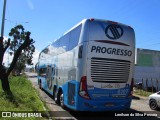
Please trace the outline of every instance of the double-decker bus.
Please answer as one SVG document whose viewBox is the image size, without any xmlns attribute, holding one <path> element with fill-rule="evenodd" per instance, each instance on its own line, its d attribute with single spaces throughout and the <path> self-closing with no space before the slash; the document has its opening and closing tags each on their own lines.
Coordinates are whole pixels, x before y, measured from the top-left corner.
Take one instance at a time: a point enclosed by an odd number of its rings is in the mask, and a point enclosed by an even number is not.
<svg viewBox="0 0 160 120">
<path fill-rule="evenodd" d="M 133 28 L 127 25 L 116 22 L 106 20 L 94 19 L 84 19 L 79 23 L 72 28 L 62 36 L 44 49 L 41 52 L 39 56 L 38 67 L 38 81 L 39 87 L 43 89 L 53 96 L 56 103 L 74 110 L 81 111 L 101 111 L 120 110 L 124 110 L 130 108 L 132 98 L 133 84 L 133 77 L 135 58 L 135 34 Z"/>
</svg>

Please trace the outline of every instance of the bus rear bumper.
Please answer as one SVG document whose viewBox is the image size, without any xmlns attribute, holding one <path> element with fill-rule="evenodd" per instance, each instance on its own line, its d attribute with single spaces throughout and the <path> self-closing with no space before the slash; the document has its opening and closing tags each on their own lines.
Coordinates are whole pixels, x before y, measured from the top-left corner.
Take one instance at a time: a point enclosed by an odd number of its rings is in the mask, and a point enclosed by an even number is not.
<svg viewBox="0 0 160 120">
<path fill-rule="evenodd" d="M 113 100 L 114 99 L 110 100 L 80 100 L 82 101 L 77 103 L 79 103 L 77 108 L 79 108 L 76 110 L 81 111 L 113 111 L 126 110 L 130 108 L 131 103 L 131 99 L 117 100 Z"/>
</svg>

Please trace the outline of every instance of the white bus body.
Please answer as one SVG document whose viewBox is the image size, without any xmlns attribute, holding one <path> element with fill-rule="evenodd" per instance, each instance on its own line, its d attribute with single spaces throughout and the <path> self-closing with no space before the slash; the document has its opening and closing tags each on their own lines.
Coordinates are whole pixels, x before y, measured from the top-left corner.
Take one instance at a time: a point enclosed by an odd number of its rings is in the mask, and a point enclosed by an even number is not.
<svg viewBox="0 0 160 120">
<path fill-rule="evenodd" d="M 130 107 L 133 81 L 134 61 L 135 53 L 135 36 L 133 28 L 129 26 L 119 23 L 105 20 L 93 19 L 85 19 L 78 24 L 50 45 L 48 46 L 40 53 L 38 67 L 39 65 L 39 75 L 38 79 L 40 87 L 44 89 L 54 96 L 56 102 L 75 110 L 86 111 L 96 111 L 115 110 L 119 110 L 126 109 Z"/>
</svg>

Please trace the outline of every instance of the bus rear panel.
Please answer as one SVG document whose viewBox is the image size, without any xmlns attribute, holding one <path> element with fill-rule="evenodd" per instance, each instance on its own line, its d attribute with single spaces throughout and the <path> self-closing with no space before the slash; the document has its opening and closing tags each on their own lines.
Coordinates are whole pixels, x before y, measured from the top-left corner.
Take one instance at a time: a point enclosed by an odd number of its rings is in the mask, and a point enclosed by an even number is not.
<svg viewBox="0 0 160 120">
<path fill-rule="evenodd" d="M 79 95 L 83 98 L 78 98 L 78 109 L 82 110 L 93 111 L 117 110 L 124 110 L 130 108 L 133 82 L 134 57 L 135 41 L 134 30 L 129 26 L 121 24 L 116 22 L 100 20 L 88 20 L 87 23 L 88 28 L 85 32 L 87 33 L 86 38 L 83 42 L 84 46 L 87 47 L 86 51 L 83 51 L 85 55 L 82 61 L 84 61 L 82 70 L 84 70 L 80 77 L 80 84 Z"/>
</svg>

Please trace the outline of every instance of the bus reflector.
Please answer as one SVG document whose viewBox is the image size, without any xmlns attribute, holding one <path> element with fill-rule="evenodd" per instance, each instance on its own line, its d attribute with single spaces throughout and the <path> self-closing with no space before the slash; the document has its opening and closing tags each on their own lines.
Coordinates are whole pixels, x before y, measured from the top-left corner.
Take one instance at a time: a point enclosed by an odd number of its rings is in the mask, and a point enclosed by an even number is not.
<svg viewBox="0 0 160 120">
<path fill-rule="evenodd" d="M 87 91 L 87 81 L 86 76 L 82 76 L 81 78 L 80 85 L 79 95 L 86 99 L 90 99 L 90 98 Z"/>
</svg>

